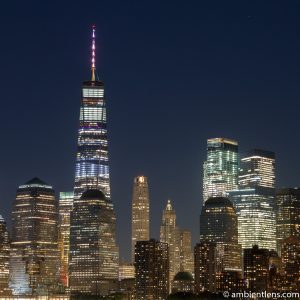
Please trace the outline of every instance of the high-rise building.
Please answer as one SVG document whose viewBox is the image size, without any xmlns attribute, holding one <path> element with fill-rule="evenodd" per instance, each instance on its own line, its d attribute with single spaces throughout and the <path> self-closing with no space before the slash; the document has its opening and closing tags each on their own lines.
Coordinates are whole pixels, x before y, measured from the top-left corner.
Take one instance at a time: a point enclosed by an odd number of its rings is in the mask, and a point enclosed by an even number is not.
<svg viewBox="0 0 300 300">
<path fill-rule="evenodd" d="M 180 260 L 180 271 L 188 272 L 192 274 L 194 273 L 194 257 L 192 247 L 192 242 L 191 233 L 189 230 L 183 229 L 179 229 L 179 240 Z"/>
<path fill-rule="evenodd" d="M 6 223 L 3 217 L 0 214 L 0 297 L 9 295 L 10 290 L 9 289 L 9 267 L 10 247 L 10 243 Z"/>
<path fill-rule="evenodd" d="M 30 294 L 45 295 L 55 291 L 57 289 L 58 279 L 59 258 L 57 236 L 57 221 L 58 217 L 56 200 L 54 191 L 52 187 L 38 178 L 34 178 L 18 187 L 16 198 L 13 205 L 12 218 L 12 234 L 10 262 L 10 284 L 13 294 L 17 295 Z"/>
<path fill-rule="evenodd" d="M 179 242 L 178 229 L 176 226 L 176 214 L 174 210 L 170 200 L 168 200 L 166 207 L 163 212 L 162 223 L 160 229 L 160 241 L 168 244 L 169 250 L 169 275 L 170 289 L 172 284 L 174 277 L 180 270 L 180 253 Z"/>
<path fill-rule="evenodd" d="M 150 218 L 149 197 L 148 182 L 147 177 L 143 176 L 138 176 L 134 178 L 132 201 L 132 261 L 134 261 L 135 249 L 135 245 L 137 241 L 144 241 L 149 240 L 150 236 L 149 222 Z"/>
<path fill-rule="evenodd" d="M 240 161 L 239 174 L 238 178 L 239 188 L 235 190 L 230 191 L 230 199 L 233 203 L 236 209 L 238 217 L 238 222 L 239 242 L 244 250 L 252 247 L 253 245 L 257 245 L 261 248 L 266 249 L 276 249 L 276 224 L 275 201 L 275 153 L 268 151 L 255 149 L 248 152 Z"/>
<path fill-rule="evenodd" d="M 194 257 L 195 263 L 194 267 L 195 279 L 195 290 L 197 293 L 206 292 L 204 291 L 213 293 L 216 292 L 216 283 L 217 273 L 222 270 L 218 270 L 218 266 L 220 263 L 217 258 L 217 244 L 214 242 L 205 241 L 201 241 L 194 247 Z"/>
<path fill-rule="evenodd" d="M 119 278 L 118 276 L 119 281 L 123 280 L 124 279 L 130 279 L 135 278 L 135 269 L 133 264 L 125 263 L 120 263 L 119 266 Z"/>
<path fill-rule="evenodd" d="M 75 200 L 71 214 L 70 241 L 69 276 L 69 283 L 71 294 L 92 295 L 108 295 L 113 289 L 114 282 L 118 280 L 118 271 L 119 267 L 118 256 L 118 248 L 116 245 L 116 220 L 111 200 L 107 199 L 101 190 L 87 190 L 80 198 Z"/>
<path fill-rule="evenodd" d="M 207 140 L 207 159 L 204 163 L 203 191 L 203 200 L 204 202 L 211 197 L 221 196 L 226 197 L 228 196 L 228 192 L 237 188 L 238 160 L 238 144 L 236 141 L 224 138 L 212 138 Z"/>
<path fill-rule="evenodd" d="M 268 287 L 270 278 L 269 266 L 270 252 L 268 249 L 261 249 L 256 245 L 252 246 L 254 247 L 248 249 L 244 249 L 244 253 L 243 257 L 244 263 L 244 278 L 246 282 L 246 287 L 248 291 L 255 292 L 261 292 L 268 291 Z"/>
<path fill-rule="evenodd" d="M 169 293 L 169 268 L 168 245 L 167 243 L 163 243 L 152 239 L 148 241 L 137 241 L 135 248 L 135 259 L 136 281 L 136 299 L 143 300 L 166 300 Z"/>
<path fill-rule="evenodd" d="M 95 68 L 95 53 L 96 49 L 95 40 L 95 27 L 93 27 L 92 40 L 92 76 L 91 80 L 83 82 L 82 91 L 82 97 L 80 109 L 80 124 L 78 134 L 78 145 L 76 163 L 74 198 L 78 200 L 84 191 L 90 189 L 99 189 L 103 191 L 107 199 L 110 199 L 110 182 L 109 167 L 108 148 L 107 131 L 106 108 L 106 103 L 104 95 L 104 82 L 96 79 Z"/>
<path fill-rule="evenodd" d="M 277 191 L 276 196 L 277 218 L 277 249 L 280 254 L 280 249 L 281 241 L 292 236 L 300 238 L 300 188 L 284 188 Z"/>
<path fill-rule="evenodd" d="M 66 287 L 68 287 L 68 267 L 69 261 L 70 239 L 70 215 L 73 208 L 74 192 L 60 192 L 59 203 L 59 210 L 58 233 L 58 242 L 60 253 L 60 282 Z"/>
<path fill-rule="evenodd" d="M 283 274 L 283 284 L 284 290 L 299 291 L 300 287 L 300 239 L 295 236 L 291 236 L 287 238 L 280 241 L 281 247 L 281 254 Z"/>
<path fill-rule="evenodd" d="M 72 294 L 106 295 L 114 289 L 114 284 L 118 281 L 119 253 L 116 243 L 116 218 L 110 192 L 109 164 L 106 119 L 106 107 L 104 95 L 104 83 L 96 78 L 95 69 L 95 26 L 93 26 L 92 35 L 92 79 L 84 82 L 82 89 L 82 97 L 80 111 L 80 120 L 76 166 L 73 209 L 71 215 L 70 238 L 69 275 L 69 285 Z"/>
<path fill-rule="evenodd" d="M 241 270 L 241 248 L 238 242 L 238 236 L 237 217 L 235 209 L 229 199 L 224 197 L 215 197 L 207 200 L 202 208 L 200 219 L 200 241 L 206 241 L 216 243 L 218 247 L 218 253 L 222 253 L 222 271 L 234 270 L 238 271 Z"/>
</svg>

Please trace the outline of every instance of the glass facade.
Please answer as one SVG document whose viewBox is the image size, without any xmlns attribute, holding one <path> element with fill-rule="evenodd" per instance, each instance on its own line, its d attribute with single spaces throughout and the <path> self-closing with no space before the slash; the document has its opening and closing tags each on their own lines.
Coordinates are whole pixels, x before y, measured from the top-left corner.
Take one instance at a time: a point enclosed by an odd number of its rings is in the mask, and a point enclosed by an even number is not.
<svg viewBox="0 0 300 300">
<path fill-rule="evenodd" d="M 70 243 L 69 278 L 69 282 L 71 294 L 94 295 L 106 295 L 111 292 L 114 281 L 118 281 L 118 271 L 119 267 L 118 254 L 118 248 L 116 245 L 116 219 L 111 200 L 107 199 L 103 193 L 99 190 L 88 190 L 80 198 L 74 201 L 73 210 L 71 214 Z"/>
<path fill-rule="evenodd" d="M 221 196 L 226 197 L 228 196 L 228 191 L 232 190 L 237 188 L 238 160 L 238 144 L 236 141 L 224 138 L 213 138 L 207 140 L 207 159 L 204 163 L 203 191 L 203 200 L 204 202 L 211 197 Z"/>
<path fill-rule="evenodd" d="M 95 29 L 93 25 L 92 44 L 92 77 L 90 81 L 84 81 L 82 88 L 82 97 L 80 109 L 80 119 L 76 165 L 74 195 L 73 209 L 71 213 L 70 230 L 69 282 L 70 289 L 72 294 L 107 295 L 113 288 L 113 282 L 118 281 L 119 253 L 116 243 L 116 220 L 113 203 L 111 202 L 109 165 L 107 131 L 106 108 L 104 93 L 104 82 L 96 79 L 95 68 Z"/>
<path fill-rule="evenodd" d="M 277 219 L 277 249 L 280 254 L 281 241 L 292 236 L 300 238 L 300 188 L 286 188 L 284 189 L 280 189 L 276 194 Z"/>
<path fill-rule="evenodd" d="M 60 253 L 60 282 L 66 287 L 68 287 L 68 268 L 69 258 L 70 236 L 70 215 L 73 208 L 74 192 L 60 192 L 59 201 L 59 213 L 58 230 L 58 242 Z"/>
<path fill-rule="evenodd" d="M 9 237 L 7 229 L 6 223 L 2 216 L 0 214 L 0 297 L 9 295 L 10 291 L 9 290 L 9 264 L 10 248 Z"/>
<path fill-rule="evenodd" d="M 222 257 L 222 263 L 221 270 L 241 270 L 241 247 L 238 243 L 238 222 L 235 209 L 228 198 L 220 197 L 216 197 L 208 199 L 202 209 L 200 219 L 200 241 L 216 243 L 218 248 L 218 252 Z"/>
<path fill-rule="evenodd" d="M 150 211 L 150 205 L 148 184 L 147 177 L 143 176 L 138 176 L 134 178 L 133 190 L 132 203 L 132 262 L 134 261 L 135 245 L 137 241 L 141 240 L 149 240 L 150 236 L 149 222 L 150 216 L 149 217 Z"/>
<path fill-rule="evenodd" d="M 34 178 L 18 188 L 16 199 L 14 202 L 12 214 L 12 234 L 10 264 L 10 286 L 14 295 L 21 295 L 25 294 L 34 295 L 45 295 L 53 293 L 58 287 L 58 276 L 59 258 L 57 238 L 57 222 L 58 216 L 57 209 L 57 205 L 53 188 L 38 178 Z"/>
<path fill-rule="evenodd" d="M 239 188 L 230 192 L 230 199 L 233 203 L 236 209 L 238 217 L 238 223 L 239 241 L 243 249 L 250 248 L 254 245 L 257 245 L 261 248 L 272 250 L 276 249 L 276 224 L 275 201 L 275 153 L 268 151 L 255 149 L 250 151 L 241 159 L 240 163 L 238 180 Z"/>
<path fill-rule="evenodd" d="M 84 191 L 90 189 L 101 189 L 109 200 L 110 198 L 110 185 L 109 170 L 108 149 L 107 132 L 106 111 L 106 107 L 104 95 L 104 82 L 96 80 L 98 81 L 87 81 L 83 83 L 82 92 L 82 97 L 80 111 L 80 121 L 78 141 L 78 147 L 76 161 L 75 186 L 74 191 L 74 198 L 78 200 Z"/>
</svg>

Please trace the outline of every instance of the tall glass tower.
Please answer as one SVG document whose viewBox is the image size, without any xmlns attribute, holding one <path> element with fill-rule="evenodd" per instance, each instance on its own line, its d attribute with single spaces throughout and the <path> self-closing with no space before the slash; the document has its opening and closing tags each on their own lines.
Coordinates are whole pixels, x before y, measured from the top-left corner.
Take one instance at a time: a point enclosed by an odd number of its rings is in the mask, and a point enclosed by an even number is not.
<svg viewBox="0 0 300 300">
<path fill-rule="evenodd" d="M 74 198 L 78 200 L 84 191 L 90 189 L 101 189 L 104 193 L 107 199 L 110 199 L 110 185 L 109 170 L 108 149 L 107 132 L 106 109 L 104 94 L 104 82 L 96 79 L 95 70 L 95 27 L 93 27 L 92 40 L 92 76 L 91 80 L 83 82 L 82 91 L 82 97 L 80 111 L 80 121 L 76 162 L 75 184 L 74 193 Z"/>
<path fill-rule="evenodd" d="M 239 188 L 230 192 L 230 199 L 233 203 L 236 209 L 238 217 L 238 223 L 239 241 L 243 249 L 248 248 L 252 248 L 253 245 L 257 245 L 261 248 L 272 250 L 276 250 L 276 225 L 275 202 L 275 156 L 274 152 L 257 149 L 253 149 L 243 156 L 240 162 L 238 180 Z"/>
<path fill-rule="evenodd" d="M 68 287 L 69 282 L 68 277 L 69 254 L 70 250 L 70 215 L 73 209 L 74 192 L 60 192 L 59 201 L 59 206 L 58 210 L 59 214 L 58 225 L 58 243 L 60 254 L 60 281 L 64 286 Z"/>
<path fill-rule="evenodd" d="M 74 294 L 106 295 L 115 289 L 114 285 L 118 278 L 118 266 L 119 252 L 116 242 L 116 219 L 110 193 L 110 186 L 107 133 L 106 122 L 106 109 L 104 95 L 104 83 L 96 78 L 95 71 L 95 26 L 92 27 L 92 73 L 91 80 L 83 82 L 82 93 L 82 98 L 80 110 L 80 122 L 76 163 L 76 169 L 73 207 L 70 216 L 70 231 L 69 264 L 68 274 L 70 291 Z"/>
<path fill-rule="evenodd" d="M 232 190 L 237 188 L 238 160 L 238 144 L 236 141 L 224 138 L 212 138 L 207 140 L 207 159 L 204 163 L 203 191 L 203 200 L 204 202 L 211 197 L 215 197 L 220 196 L 224 197 L 228 196 L 228 191 Z"/>
</svg>

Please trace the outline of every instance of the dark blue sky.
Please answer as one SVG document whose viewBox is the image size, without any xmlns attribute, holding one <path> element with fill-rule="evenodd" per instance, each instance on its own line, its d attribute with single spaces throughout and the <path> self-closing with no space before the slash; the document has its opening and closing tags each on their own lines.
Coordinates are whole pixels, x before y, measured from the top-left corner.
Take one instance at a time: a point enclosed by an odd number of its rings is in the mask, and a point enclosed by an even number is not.
<svg viewBox="0 0 300 300">
<path fill-rule="evenodd" d="M 223 1 L 82 1 L 7 1 L 1 4 L 0 19 L 0 67 L 1 104 L 0 191 L 0 212 L 8 221 L 17 186 L 36 175 L 55 187 L 56 192 L 72 190 L 73 186 L 81 83 L 90 77 L 89 65 L 90 25 L 97 24 L 97 70 L 100 78 L 105 81 L 109 123 L 112 195 L 118 217 L 118 238 L 122 255 L 128 258 L 130 247 L 130 227 L 131 193 L 133 177 L 139 174 L 148 175 L 150 188 L 152 237 L 158 237 L 162 210 L 169 197 L 173 200 L 179 225 L 191 229 L 196 243 L 199 232 L 199 219 L 202 197 L 202 165 L 205 155 L 207 138 L 221 136 L 238 139 L 241 151 L 256 147 L 275 151 L 277 156 L 277 186 L 298 186 L 300 181 L 299 101 L 300 97 L 300 1 Z"/>
</svg>

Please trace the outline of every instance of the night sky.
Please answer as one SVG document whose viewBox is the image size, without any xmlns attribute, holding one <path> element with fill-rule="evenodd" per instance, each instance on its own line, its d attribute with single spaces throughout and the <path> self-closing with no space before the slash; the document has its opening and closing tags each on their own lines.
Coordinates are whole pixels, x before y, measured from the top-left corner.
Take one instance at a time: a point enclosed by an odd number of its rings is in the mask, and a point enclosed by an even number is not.
<svg viewBox="0 0 300 300">
<path fill-rule="evenodd" d="M 116 207 L 118 238 L 122 257 L 128 258 L 130 253 L 131 199 L 133 177 L 140 174 L 148 176 L 151 201 L 151 236 L 158 238 L 162 212 L 168 198 L 173 201 L 177 215 L 178 225 L 192 230 L 194 243 L 198 241 L 199 217 L 202 200 L 202 166 L 206 153 L 206 139 L 210 137 L 226 137 L 238 140 L 241 152 L 255 147 L 275 151 L 277 159 L 277 186 L 295 186 L 300 185 L 300 140 L 299 136 L 300 100 L 300 1 L 101 1 L 6 1 L 1 3 L 0 26 L 1 145 L 0 152 L 0 212 L 8 221 L 17 186 L 36 176 L 52 185 L 57 192 L 73 190 L 75 159 L 82 80 L 90 79 L 90 25 L 97 24 L 97 74 L 105 81 L 108 117 L 112 198 Z"/>
</svg>

